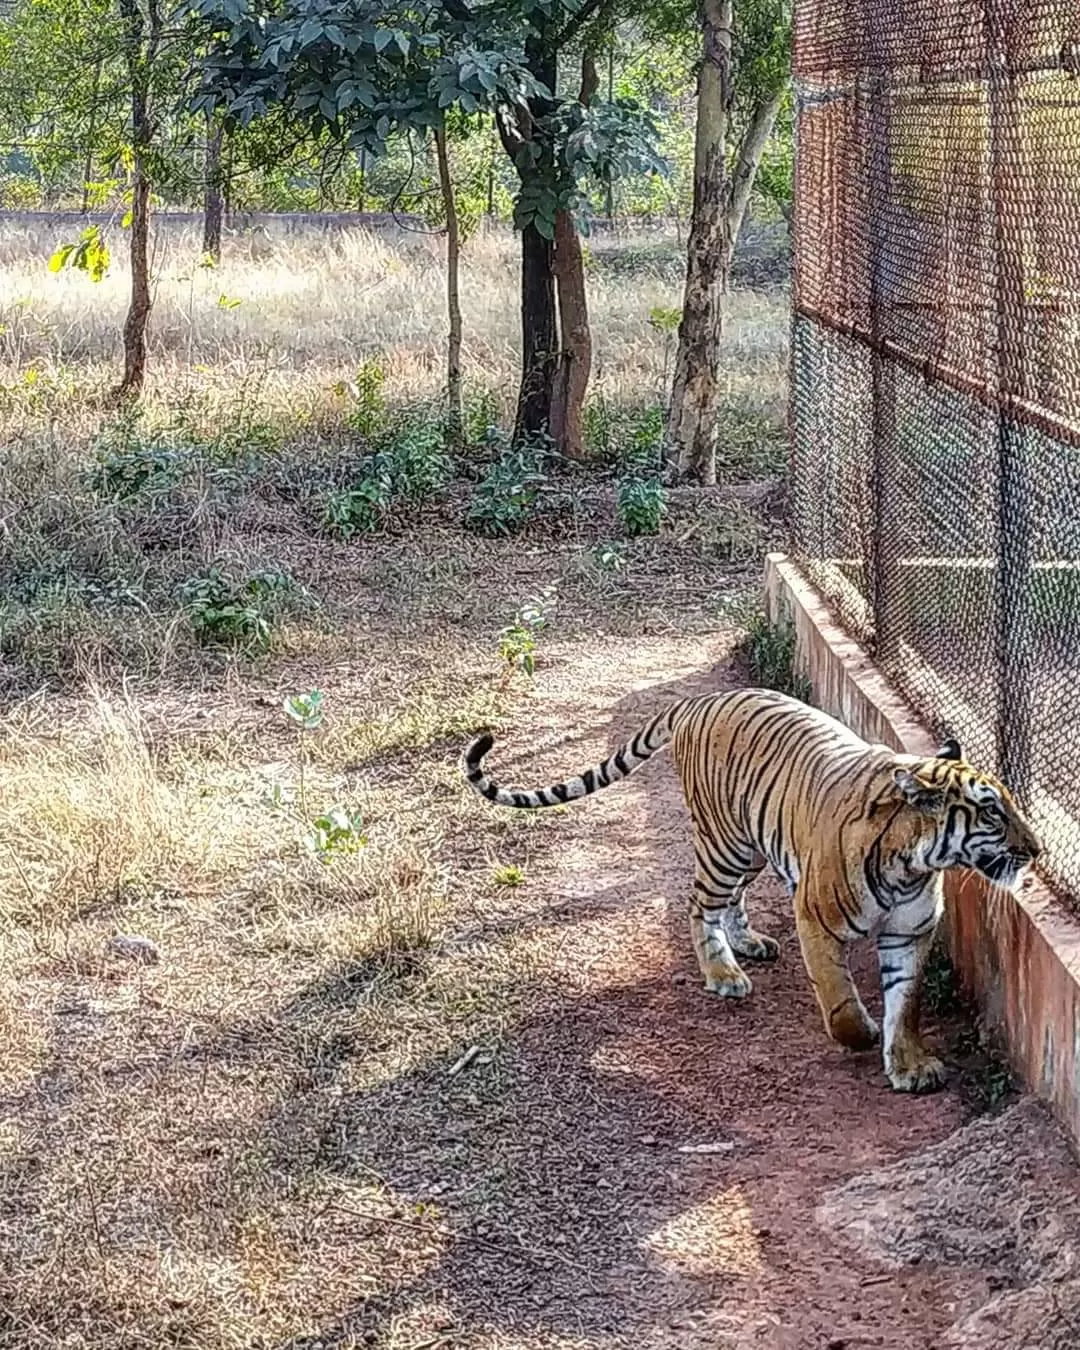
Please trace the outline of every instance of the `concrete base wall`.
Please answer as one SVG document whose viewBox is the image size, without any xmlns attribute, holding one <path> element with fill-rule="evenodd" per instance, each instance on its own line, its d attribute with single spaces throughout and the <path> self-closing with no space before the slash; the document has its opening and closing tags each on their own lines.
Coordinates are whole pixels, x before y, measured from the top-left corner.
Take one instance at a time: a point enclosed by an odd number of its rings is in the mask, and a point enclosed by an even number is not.
<svg viewBox="0 0 1080 1350">
<path fill-rule="evenodd" d="M 994 893 L 974 874 L 956 872 L 947 874 L 946 932 L 953 962 L 965 987 L 973 994 L 989 1027 L 1001 1037 L 1015 1072 L 1028 1088 L 1049 1103 L 1076 1146 L 1080 1147 L 1080 922 L 1066 912 L 1039 881 L 1031 878 L 1017 897 Z M 766 560 L 766 590 L 769 619 L 793 623 L 798 667 L 810 680 L 815 702 L 868 740 L 913 753 L 932 753 L 936 746 L 911 711 L 890 688 L 864 651 L 835 624 L 825 604 L 782 554 Z"/>
</svg>

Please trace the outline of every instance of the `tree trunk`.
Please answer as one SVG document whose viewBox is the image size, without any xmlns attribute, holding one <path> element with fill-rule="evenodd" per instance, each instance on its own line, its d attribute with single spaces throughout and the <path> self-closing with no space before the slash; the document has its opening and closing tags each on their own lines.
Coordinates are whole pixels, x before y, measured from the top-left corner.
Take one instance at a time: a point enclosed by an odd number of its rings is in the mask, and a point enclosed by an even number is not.
<svg viewBox="0 0 1080 1350">
<path fill-rule="evenodd" d="M 613 32 L 611 37 L 608 54 L 607 83 L 607 101 L 610 106 L 613 102 L 614 84 L 615 36 Z M 607 219 L 613 225 L 615 213 L 613 183 L 609 177 L 605 189 L 605 208 Z"/>
<path fill-rule="evenodd" d="M 584 459 L 583 413 L 592 359 L 592 347 L 582 249 L 573 216 L 569 211 L 559 210 L 556 215 L 554 265 L 559 310 L 560 350 L 552 395 L 551 433 L 559 452 L 569 458 Z M 579 101 L 586 107 L 599 87 L 595 61 L 590 51 L 583 53 Z"/>
<path fill-rule="evenodd" d="M 725 194 L 726 182 L 725 151 L 731 95 L 731 50 L 732 0 L 701 0 L 703 59 L 699 75 L 695 152 L 693 208 L 688 244 L 687 268 L 667 437 L 677 480 L 713 484 L 716 478 L 715 434 L 718 399 L 719 344 L 722 336 L 724 259 L 727 255 Z"/>
<path fill-rule="evenodd" d="M 149 261 L 150 183 L 147 170 L 147 154 L 153 134 L 149 102 L 150 71 L 156 55 L 161 26 L 160 11 L 156 0 L 148 4 L 149 28 L 145 26 L 138 0 L 118 0 L 125 29 L 125 59 L 131 86 L 132 136 L 134 156 L 130 248 L 131 297 L 123 331 L 124 351 L 124 374 L 113 394 L 114 401 L 118 402 L 138 396 L 144 384 L 147 351 L 146 334 L 152 304 Z"/>
<path fill-rule="evenodd" d="M 515 441 L 534 439 L 549 431 L 551 418 L 557 355 L 556 300 L 553 266 L 554 258 L 553 242 L 541 234 L 533 220 L 522 229 L 522 370 L 514 437 Z M 550 91 L 556 89 L 557 53 L 551 45 L 551 23 L 537 19 L 538 29 L 526 42 L 526 64 L 531 74 Z M 523 192 L 529 187 L 550 188 L 554 180 L 554 168 L 550 146 L 543 146 L 539 161 L 528 173 L 520 173 Z M 530 129 L 550 113 L 550 103 L 547 99 L 535 98 L 530 101 Z"/>
<path fill-rule="evenodd" d="M 557 351 L 556 318 L 556 300 L 553 271 L 553 244 L 539 233 L 534 223 L 528 223 L 522 231 L 521 311 L 522 315 L 522 371 L 514 436 L 515 441 L 535 439 L 549 430 L 550 425 Z"/>
<path fill-rule="evenodd" d="M 139 396 L 144 384 L 147 348 L 146 335 L 152 305 L 149 264 L 150 183 L 146 175 L 142 156 L 137 152 L 135 159 L 130 238 L 131 297 L 123 331 L 124 353 L 124 373 L 120 384 L 114 392 L 114 401 L 119 402 Z"/>
<path fill-rule="evenodd" d="M 450 447 L 455 451 L 461 449 L 463 424 L 461 366 L 462 325 L 459 286 L 460 235 L 454 186 L 450 167 L 445 128 L 444 124 L 435 130 L 435 139 L 441 190 L 447 226 L 447 306 L 449 326 L 447 346 L 447 404 L 448 410 L 447 437 Z"/>
<path fill-rule="evenodd" d="M 203 255 L 216 266 L 220 262 L 221 254 L 224 211 L 224 198 L 221 169 L 224 128 L 220 121 L 213 123 L 208 118 L 208 133 L 206 145 L 204 168 L 204 210 Z"/>
<path fill-rule="evenodd" d="M 762 158 L 775 124 L 782 103 L 784 91 L 782 87 L 772 95 L 760 98 L 756 104 L 751 118 L 742 139 L 728 192 L 727 217 L 725 225 L 725 251 L 722 280 L 725 290 L 730 273 L 730 268 Z"/>
<path fill-rule="evenodd" d="M 558 299 L 561 345 L 552 396 L 551 434 L 560 453 L 572 459 L 584 459 L 583 413 L 592 359 L 592 347 L 581 244 L 571 212 L 559 210 L 556 217 L 554 267 Z"/>
</svg>

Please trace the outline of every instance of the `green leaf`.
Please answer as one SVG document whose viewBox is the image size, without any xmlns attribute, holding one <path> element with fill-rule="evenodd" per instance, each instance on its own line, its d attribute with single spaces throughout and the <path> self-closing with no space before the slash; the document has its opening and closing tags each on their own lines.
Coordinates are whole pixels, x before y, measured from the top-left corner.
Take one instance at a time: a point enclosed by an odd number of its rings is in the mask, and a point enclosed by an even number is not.
<svg viewBox="0 0 1080 1350">
<path fill-rule="evenodd" d="M 317 41 L 323 37 L 325 32 L 323 24 L 315 18 L 308 18 L 302 23 L 299 33 L 299 45 L 304 47 Z"/>
<path fill-rule="evenodd" d="M 64 244 L 57 249 L 49 259 L 48 270 L 54 273 L 60 272 L 68 262 L 75 250 L 76 244 Z"/>
<path fill-rule="evenodd" d="M 376 51 L 381 54 L 394 38 L 394 33 L 388 29 L 376 29 L 374 35 L 374 46 Z"/>
</svg>

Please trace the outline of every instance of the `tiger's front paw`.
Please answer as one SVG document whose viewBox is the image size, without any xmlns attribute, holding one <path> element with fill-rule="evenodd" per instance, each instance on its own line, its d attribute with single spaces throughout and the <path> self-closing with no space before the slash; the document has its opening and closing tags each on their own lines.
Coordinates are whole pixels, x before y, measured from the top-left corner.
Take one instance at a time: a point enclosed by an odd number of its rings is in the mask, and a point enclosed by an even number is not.
<svg viewBox="0 0 1080 1350">
<path fill-rule="evenodd" d="M 714 966 L 705 977 L 705 989 L 711 993 L 730 998 L 744 998 L 752 992 L 752 981 L 737 965 Z"/>
<path fill-rule="evenodd" d="M 912 1047 L 886 1058 L 885 1072 L 893 1091 L 920 1094 L 938 1091 L 946 1082 L 946 1069 L 941 1061 L 921 1047 Z"/>
</svg>

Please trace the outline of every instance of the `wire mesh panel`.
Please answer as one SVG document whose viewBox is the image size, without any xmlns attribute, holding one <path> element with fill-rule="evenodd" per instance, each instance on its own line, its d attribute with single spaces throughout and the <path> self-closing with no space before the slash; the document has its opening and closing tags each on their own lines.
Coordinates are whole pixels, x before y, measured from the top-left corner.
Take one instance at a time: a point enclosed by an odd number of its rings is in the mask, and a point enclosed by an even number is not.
<svg viewBox="0 0 1080 1350">
<path fill-rule="evenodd" d="M 797 103 L 794 323 L 791 400 L 796 558 L 851 632 L 868 646 L 886 673 L 933 727 L 958 735 L 973 759 L 997 770 L 1023 800 L 1046 841 L 1046 876 L 1080 898 L 1080 784 L 1071 769 L 1080 751 L 1080 3 L 1062 0 L 797 0 L 794 50 Z"/>
</svg>

